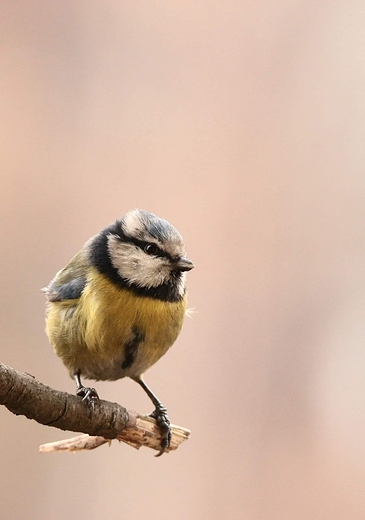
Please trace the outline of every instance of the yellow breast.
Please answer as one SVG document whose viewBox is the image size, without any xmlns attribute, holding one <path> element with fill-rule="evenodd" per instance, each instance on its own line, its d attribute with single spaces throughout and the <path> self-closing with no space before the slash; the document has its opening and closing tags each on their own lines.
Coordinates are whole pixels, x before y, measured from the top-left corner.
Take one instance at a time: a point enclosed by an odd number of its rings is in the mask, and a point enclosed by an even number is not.
<svg viewBox="0 0 365 520">
<path fill-rule="evenodd" d="M 125 376 L 136 377 L 142 374 L 164 354 L 175 341 L 181 329 L 186 309 L 186 298 L 179 302 L 166 302 L 138 295 L 127 289 L 120 289 L 93 268 L 89 275 L 88 282 L 79 300 L 50 303 L 46 329 L 51 343 L 71 374 L 80 369 L 82 375 L 94 379 L 118 379 Z M 138 345 L 136 357 L 130 367 L 123 370 L 122 366 L 125 356 L 125 348 L 135 335 L 137 330 L 143 339 Z"/>
</svg>

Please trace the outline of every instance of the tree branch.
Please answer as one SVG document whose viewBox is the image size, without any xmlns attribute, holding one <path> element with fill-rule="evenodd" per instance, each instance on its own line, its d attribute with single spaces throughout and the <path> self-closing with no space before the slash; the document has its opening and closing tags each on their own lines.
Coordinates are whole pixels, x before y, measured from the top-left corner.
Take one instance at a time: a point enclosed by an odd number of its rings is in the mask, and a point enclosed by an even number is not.
<svg viewBox="0 0 365 520">
<path fill-rule="evenodd" d="M 115 438 L 137 448 L 143 445 L 160 451 L 160 431 L 153 419 L 126 409 L 118 404 L 102 400 L 94 408 L 92 415 L 86 403 L 74 395 L 52 389 L 38 381 L 30 374 L 19 372 L 5 365 L 0 362 L 0 404 L 5 405 L 7 409 L 16 415 L 23 415 L 41 424 L 65 430 L 89 434 L 41 446 L 40 451 L 44 452 L 65 450 L 70 451 L 76 451 L 82 449 L 92 449 L 110 441 Z M 190 431 L 184 428 L 172 425 L 172 438 L 170 447 L 168 451 L 176 449 L 178 445 L 189 437 Z"/>
</svg>

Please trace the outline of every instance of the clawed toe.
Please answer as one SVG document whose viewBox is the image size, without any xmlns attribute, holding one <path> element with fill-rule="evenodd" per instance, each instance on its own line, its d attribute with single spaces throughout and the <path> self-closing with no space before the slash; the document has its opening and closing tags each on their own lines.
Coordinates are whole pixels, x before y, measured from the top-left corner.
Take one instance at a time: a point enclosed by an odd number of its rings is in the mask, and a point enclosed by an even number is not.
<svg viewBox="0 0 365 520">
<path fill-rule="evenodd" d="M 160 441 L 161 448 L 159 452 L 156 456 L 157 457 L 161 456 L 169 447 L 170 445 L 172 435 L 171 430 L 171 426 L 170 421 L 168 417 L 166 408 L 164 406 L 160 405 L 149 415 L 155 419 L 161 431 L 161 443 Z"/>
<path fill-rule="evenodd" d="M 92 413 L 94 410 L 95 403 L 99 402 L 99 396 L 95 388 L 81 386 L 79 387 L 78 387 L 76 391 L 76 395 L 82 397 L 82 401 L 85 401 Z"/>
</svg>

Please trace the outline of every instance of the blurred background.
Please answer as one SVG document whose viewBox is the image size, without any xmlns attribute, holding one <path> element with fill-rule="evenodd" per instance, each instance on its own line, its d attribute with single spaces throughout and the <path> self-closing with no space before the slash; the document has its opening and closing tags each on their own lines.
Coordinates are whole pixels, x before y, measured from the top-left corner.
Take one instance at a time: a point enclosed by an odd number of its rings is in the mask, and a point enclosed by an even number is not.
<svg viewBox="0 0 365 520">
<path fill-rule="evenodd" d="M 2 1 L 0 8 L 2 27 L 0 38 L 1 81 L 0 102 L 1 361 L 58 389 L 74 393 L 74 385 L 44 335 L 44 297 L 40 291 L 90 236 L 133 207 L 145 208 L 172 222 L 182 234 L 196 268 L 188 276 L 189 305 L 196 310 L 171 351 L 147 373 L 146 380 L 167 407 L 172 422 L 192 429 L 191 439 L 175 452 L 155 460 L 153 451 L 116 444 L 80 454 L 38 454 L 39 444 L 73 436 L 1 410 L 0 489 L 2 518 L 57 520 L 76 517 L 82 519 L 271 520 L 364 519 L 365 502 L 365 146 L 365 2 L 342 2 L 285 0 L 241 1 L 125 1 Z M 130 380 L 95 384 L 101 396 L 142 412 L 151 413 L 151 404 L 139 387 Z"/>
</svg>

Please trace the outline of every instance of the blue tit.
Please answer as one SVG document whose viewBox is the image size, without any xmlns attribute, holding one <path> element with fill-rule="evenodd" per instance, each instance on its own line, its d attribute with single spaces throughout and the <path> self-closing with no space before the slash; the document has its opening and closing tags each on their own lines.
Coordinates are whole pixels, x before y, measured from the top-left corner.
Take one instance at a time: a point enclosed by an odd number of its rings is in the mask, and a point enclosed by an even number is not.
<svg viewBox="0 0 365 520">
<path fill-rule="evenodd" d="M 186 256 L 183 240 L 178 231 L 168 222 L 147 211 L 135 209 L 127 213 L 89 240 L 84 246 L 55 277 L 44 291 L 47 299 L 46 332 L 52 346 L 76 382 L 76 394 L 80 396 L 93 408 L 99 397 L 95 389 L 86 387 L 82 384 L 81 377 L 94 380 L 115 380 L 128 377 L 139 383 L 151 400 L 155 408 L 152 414 L 161 430 L 161 455 L 169 446 L 171 438 L 171 428 L 166 409 L 143 380 L 143 374 L 163 356 L 176 340 L 182 327 L 187 303 L 185 281 L 186 273 L 195 266 Z"/>
</svg>

